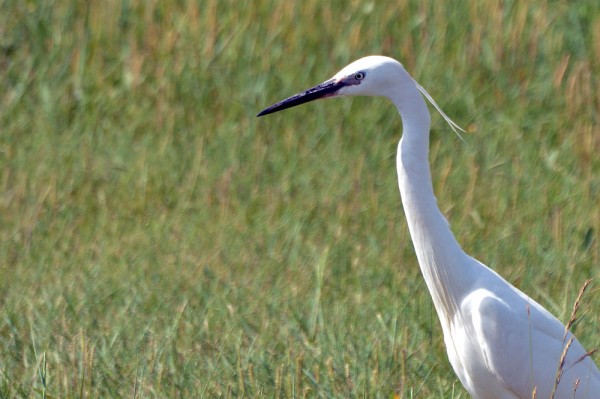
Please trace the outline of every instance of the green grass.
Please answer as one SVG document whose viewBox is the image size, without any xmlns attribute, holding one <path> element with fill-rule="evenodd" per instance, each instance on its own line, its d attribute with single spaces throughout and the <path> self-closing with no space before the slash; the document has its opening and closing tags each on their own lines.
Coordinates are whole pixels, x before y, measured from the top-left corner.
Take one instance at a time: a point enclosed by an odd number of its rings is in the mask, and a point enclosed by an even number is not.
<svg viewBox="0 0 600 399">
<path fill-rule="evenodd" d="M 168 2 L 116 1 L 4 1 L 0 18 L 0 397 L 351 397 L 468 398 L 447 362 L 440 326 L 416 263 L 399 198 L 395 172 L 395 151 L 402 127 L 393 107 L 382 99 L 328 100 L 257 120 L 255 114 L 271 103 L 324 80 L 352 60 L 368 54 L 385 54 L 398 58 L 452 118 L 468 129 L 462 144 L 438 116 L 434 117 L 430 159 L 438 201 L 462 246 L 567 322 L 578 290 L 587 278 L 598 278 L 600 262 L 600 5 L 599 1 L 557 2 L 400 1 L 382 5 L 376 2 L 267 1 L 247 2 L 209 0 Z M 600 347 L 600 297 L 597 279 L 583 299 L 575 332 L 588 349 Z"/>
</svg>

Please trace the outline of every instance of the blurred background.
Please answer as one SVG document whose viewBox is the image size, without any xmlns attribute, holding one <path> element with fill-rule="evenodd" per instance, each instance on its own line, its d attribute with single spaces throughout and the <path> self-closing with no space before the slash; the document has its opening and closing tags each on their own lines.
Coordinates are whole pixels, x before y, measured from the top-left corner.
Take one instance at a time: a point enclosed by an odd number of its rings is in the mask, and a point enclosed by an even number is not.
<svg viewBox="0 0 600 399">
<path fill-rule="evenodd" d="M 0 15 L 0 397 L 339 397 L 468 398 L 447 361 L 440 327 L 412 249 L 397 189 L 394 153 L 403 128 L 393 106 L 381 98 L 331 99 L 260 119 L 254 116 L 267 105 L 324 81 L 352 60 L 374 53 L 396 57 L 431 94 L 450 117 L 467 130 L 462 143 L 438 115 L 433 115 L 430 159 L 437 200 L 463 247 L 566 322 L 583 281 L 595 278 L 583 301 L 574 331 L 588 349 L 600 348 L 600 123 L 600 1 L 517 1 L 247 1 L 29 1 L 5 0 Z"/>
</svg>

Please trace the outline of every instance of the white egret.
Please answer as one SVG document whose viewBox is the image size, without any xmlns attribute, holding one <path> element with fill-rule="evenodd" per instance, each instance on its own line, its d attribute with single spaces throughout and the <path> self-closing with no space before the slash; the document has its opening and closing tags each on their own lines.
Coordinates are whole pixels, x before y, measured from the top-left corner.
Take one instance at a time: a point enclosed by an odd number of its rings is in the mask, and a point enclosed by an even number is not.
<svg viewBox="0 0 600 399">
<path fill-rule="evenodd" d="M 401 116 L 404 129 L 397 150 L 397 171 L 401 197 L 410 233 L 419 264 L 439 318 L 450 363 L 467 391 L 475 399 L 532 399 L 534 392 L 537 399 L 549 399 L 554 394 L 554 399 L 600 399 L 600 371 L 585 349 L 557 318 L 535 301 L 509 283 L 494 271 L 465 253 L 454 237 L 446 220 L 437 206 L 433 191 L 428 157 L 430 114 L 421 93 L 430 101 L 454 129 L 458 127 L 441 110 L 426 91 L 409 75 L 401 64 L 393 59 L 381 56 L 368 56 L 352 63 L 323 83 L 271 106 L 257 115 L 262 116 L 314 100 L 327 97 L 364 95 L 386 97 L 393 102 Z M 556 378 L 559 367 L 562 374 L 557 384 Z"/>
</svg>

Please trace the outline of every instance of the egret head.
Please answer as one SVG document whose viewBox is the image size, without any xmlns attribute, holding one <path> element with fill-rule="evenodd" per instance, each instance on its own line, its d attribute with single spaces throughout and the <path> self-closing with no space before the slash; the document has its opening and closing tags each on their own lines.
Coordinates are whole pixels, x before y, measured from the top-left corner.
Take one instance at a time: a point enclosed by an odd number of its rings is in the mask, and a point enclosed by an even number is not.
<svg viewBox="0 0 600 399">
<path fill-rule="evenodd" d="M 328 80 L 316 86 L 277 103 L 260 112 L 257 116 L 262 116 L 289 108 L 318 99 L 337 96 L 355 96 L 359 95 L 372 96 L 390 96 L 393 89 L 391 83 L 397 83 L 402 75 L 412 80 L 399 62 L 391 58 L 382 56 L 369 56 L 360 59 L 348 65 Z"/>
<path fill-rule="evenodd" d="M 431 95 L 410 76 L 399 62 L 391 58 L 383 56 L 367 56 L 348 65 L 328 80 L 314 87 L 274 104 L 260 112 L 258 117 L 276 112 L 318 99 L 339 96 L 383 96 L 393 100 L 400 111 L 403 92 L 418 90 L 437 110 L 462 141 L 462 138 L 458 131 L 465 131 L 448 117 L 434 100 Z M 410 102 L 414 99 L 409 96 L 403 99 Z"/>
</svg>

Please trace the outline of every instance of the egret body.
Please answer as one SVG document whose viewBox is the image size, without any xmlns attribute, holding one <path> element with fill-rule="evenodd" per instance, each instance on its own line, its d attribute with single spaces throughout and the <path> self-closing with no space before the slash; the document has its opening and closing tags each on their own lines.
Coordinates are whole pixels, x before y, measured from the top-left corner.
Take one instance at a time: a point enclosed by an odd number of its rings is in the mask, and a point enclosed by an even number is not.
<svg viewBox="0 0 600 399">
<path fill-rule="evenodd" d="M 381 56 L 369 56 L 353 62 L 324 83 L 275 104 L 261 112 L 258 117 L 324 97 L 365 95 L 386 97 L 393 102 L 401 116 L 403 129 L 397 152 L 397 169 L 400 192 L 410 234 L 422 273 L 439 318 L 450 363 L 467 391 L 475 399 L 531 399 L 534 391 L 537 399 L 549 399 L 553 393 L 555 399 L 600 399 L 600 371 L 584 348 L 559 320 L 538 303 L 516 288 L 494 271 L 465 253 L 454 237 L 446 220 L 437 206 L 431 179 L 428 158 L 430 115 L 423 96 L 427 97 L 453 128 L 457 127 L 441 110 L 425 90 L 415 82 L 400 63 L 390 58 Z M 562 369 L 560 381 L 556 384 L 556 377 L 565 345 L 572 339 Z"/>
</svg>

